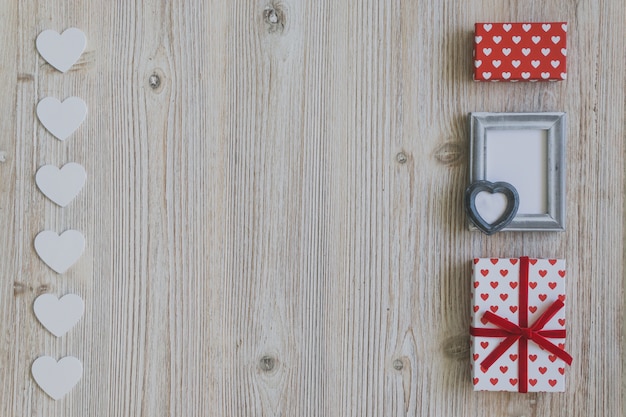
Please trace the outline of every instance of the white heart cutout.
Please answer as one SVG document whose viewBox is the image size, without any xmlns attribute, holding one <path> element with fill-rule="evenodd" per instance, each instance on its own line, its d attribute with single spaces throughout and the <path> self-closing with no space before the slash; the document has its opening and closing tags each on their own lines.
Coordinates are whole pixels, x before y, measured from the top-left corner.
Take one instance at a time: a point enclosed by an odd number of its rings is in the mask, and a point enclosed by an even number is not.
<svg viewBox="0 0 626 417">
<path fill-rule="evenodd" d="M 68 28 L 61 34 L 53 30 L 46 30 L 40 33 L 36 40 L 36 47 L 42 57 L 51 65 L 58 70 L 63 73 L 70 69 L 79 59 L 86 47 L 87 41 L 85 34 L 80 29 L 74 28 Z"/>
<path fill-rule="evenodd" d="M 51 294 L 44 294 L 36 298 L 33 307 L 34 313 L 42 325 L 55 336 L 61 337 L 74 327 L 82 317 L 84 312 L 84 302 L 80 296 L 73 294 L 68 294 L 59 299 L 55 296 Z"/>
<path fill-rule="evenodd" d="M 60 169 L 52 165 L 46 165 L 41 167 L 36 173 L 35 180 L 38 187 L 43 194 L 59 206 L 64 207 L 68 205 L 79 193 L 85 184 L 86 178 L 86 172 L 83 166 L 77 163 L 72 162 L 65 165 Z"/>
<path fill-rule="evenodd" d="M 41 260 L 57 273 L 62 274 L 66 272 L 80 257 L 84 251 L 85 247 L 85 238 L 79 231 L 73 230 L 68 230 L 60 235 L 52 231 L 47 230 L 39 233 L 36 237 L 34 243 L 35 249 Z"/>
<path fill-rule="evenodd" d="M 44 127 L 57 138 L 62 141 L 68 138 L 83 122 L 87 114 L 87 105 L 83 100 L 77 97 L 69 97 L 63 102 L 53 97 L 46 97 L 39 102 L 36 110 L 38 118 Z"/>
<path fill-rule="evenodd" d="M 47 356 L 43 356 L 36 359 L 33 363 L 31 370 L 33 377 L 42 390 L 56 401 L 62 398 L 71 391 L 81 378 L 83 371 L 82 363 L 77 358 L 70 356 L 61 359 L 57 362 L 54 358 Z"/>
<path fill-rule="evenodd" d="M 481 191 L 476 195 L 475 202 L 476 211 L 485 222 L 491 224 L 495 223 L 499 219 L 500 219 L 506 210 L 508 201 L 506 195 L 502 193 L 492 193 L 485 191 Z"/>
</svg>

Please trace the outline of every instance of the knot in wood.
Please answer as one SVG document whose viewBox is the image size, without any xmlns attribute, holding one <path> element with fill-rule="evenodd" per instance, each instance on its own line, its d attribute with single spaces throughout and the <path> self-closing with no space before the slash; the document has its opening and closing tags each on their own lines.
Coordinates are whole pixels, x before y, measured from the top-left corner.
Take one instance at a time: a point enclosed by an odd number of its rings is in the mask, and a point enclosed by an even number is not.
<svg viewBox="0 0 626 417">
<path fill-rule="evenodd" d="M 161 80 L 159 75 L 156 73 L 154 73 L 150 75 L 148 82 L 149 82 L 149 86 L 153 89 L 157 89 L 159 88 L 161 84 Z"/>
<path fill-rule="evenodd" d="M 0 163 L 6 162 L 7 158 L 7 152 L 5 151 L 0 151 Z"/>
<path fill-rule="evenodd" d="M 470 349 L 469 336 L 464 334 L 447 338 L 443 343 L 443 351 L 446 356 L 450 358 L 459 360 L 463 360 L 468 358 Z"/>
<path fill-rule="evenodd" d="M 266 372 L 270 372 L 274 369 L 276 364 L 276 360 L 272 356 L 266 355 L 259 360 L 259 366 L 262 371 Z"/>
<path fill-rule="evenodd" d="M 38 295 L 40 295 L 46 293 L 51 292 L 51 286 L 47 284 L 43 284 L 39 286 L 36 291 Z"/>
<path fill-rule="evenodd" d="M 404 364 L 402 360 L 403 359 L 398 358 L 393 361 L 393 366 L 395 370 L 400 371 L 404 368 Z"/>
<path fill-rule="evenodd" d="M 266 18 L 270 24 L 275 24 L 279 21 L 277 13 L 276 13 L 275 9 L 271 9 L 269 10 L 268 10 Z"/>
<path fill-rule="evenodd" d="M 284 29 L 286 21 L 285 12 L 280 4 L 269 4 L 265 9 L 263 13 L 264 20 L 266 24 L 269 33 L 282 32 Z"/>
<path fill-rule="evenodd" d="M 434 155 L 435 159 L 440 163 L 446 165 L 454 165 L 462 160 L 465 153 L 464 148 L 460 143 L 454 142 L 447 142 L 440 146 L 435 150 Z"/>
<path fill-rule="evenodd" d="M 407 155 L 403 152 L 399 152 L 396 156 L 396 161 L 401 164 L 405 164 L 406 163 L 408 159 Z"/>
<path fill-rule="evenodd" d="M 24 293 L 28 291 L 29 287 L 25 284 L 17 281 L 15 281 L 13 287 L 14 292 L 14 296 L 17 296 Z"/>
</svg>

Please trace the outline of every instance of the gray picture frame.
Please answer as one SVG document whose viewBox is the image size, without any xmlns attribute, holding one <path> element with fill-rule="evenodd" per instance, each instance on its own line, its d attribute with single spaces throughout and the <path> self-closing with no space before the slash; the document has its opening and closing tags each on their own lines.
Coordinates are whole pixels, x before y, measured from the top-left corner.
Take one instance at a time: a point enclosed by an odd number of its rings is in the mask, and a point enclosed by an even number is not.
<svg viewBox="0 0 626 417">
<path fill-rule="evenodd" d="M 545 130 L 547 134 L 547 213 L 517 214 L 513 220 L 501 231 L 565 231 L 566 204 L 565 175 L 566 119 L 566 112 L 509 113 L 473 112 L 469 114 L 470 140 L 470 158 L 469 171 L 470 183 L 479 180 L 487 180 L 487 134 L 490 129 L 509 130 Z M 470 230 L 477 230 L 474 226 L 470 224 Z"/>
</svg>

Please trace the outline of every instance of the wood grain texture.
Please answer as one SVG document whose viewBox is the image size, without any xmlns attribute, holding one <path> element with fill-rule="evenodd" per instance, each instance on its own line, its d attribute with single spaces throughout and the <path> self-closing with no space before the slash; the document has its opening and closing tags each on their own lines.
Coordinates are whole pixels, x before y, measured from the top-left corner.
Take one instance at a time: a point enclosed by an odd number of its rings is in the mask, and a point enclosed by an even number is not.
<svg viewBox="0 0 626 417">
<path fill-rule="evenodd" d="M 277 2 L 199 0 L 99 2 L 38 0 L 0 3 L 0 73 L 4 94 L 0 95 L 0 226 L 3 257 L 0 263 L 0 415 L 79 416 L 591 416 L 624 414 L 624 318 L 625 72 L 626 3 L 619 1 L 570 0 L 512 2 L 508 1 L 288 0 Z M 480 256 L 509 257 L 523 255 L 566 258 L 568 262 L 567 314 L 569 338 L 566 346 L 575 359 L 567 374 L 566 394 L 473 393 L 469 365 L 470 258 Z M 490 237 L 466 231 L 461 197 L 469 176 L 467 114 L 471 111 L 567 111 L 567 233 L 503 233 Z M 478 84 L 471 82 L 471 53 L 474 21 L 568 21 L 568 81 L 558 83 Z M 79 229 L 87 236 L 87 252 L 71 270 L 59 277 L 37 258 L 32 245 L 35 234 L 44 229 Z M 30 364 L 41 355 L 80 357 L 86 369 L 82 381 L 65 399 L 54 403 L 30 378 Z M 88 183 L 73 204 L 60 210 L 37 191 L 33 177 L 39 165 L 81 162 L 88 171 Z M 79 293 L 86 301 L 86 316 L 69 334 L 57 340 L 40 326 L 31 310 L 36 295 Z M 83 97 L 90 109 L 84 125 L 64 143 L 55 139 L 35 120 L 34 105 L 45 96 L 65 97 Z M 46 28 L 61 30 L 74 25 L 87 33 L 88 47 L 74 68 L 62 75 L 44 62 L 35 50 L 35 37 Z"/>
</svg>

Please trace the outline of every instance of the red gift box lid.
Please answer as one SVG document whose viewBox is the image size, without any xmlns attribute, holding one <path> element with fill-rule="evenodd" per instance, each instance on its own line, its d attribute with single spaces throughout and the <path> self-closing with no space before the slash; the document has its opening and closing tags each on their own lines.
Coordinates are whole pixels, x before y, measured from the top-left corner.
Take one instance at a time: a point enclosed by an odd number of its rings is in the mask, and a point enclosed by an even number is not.
<svg viewBox="0 0 626 417">
<path fill-rule="evenodd" d="M 474 53 L 474 81 L 558 81 L 566 79 L 566 44 L 567 22 L 537 22 L 535 23 L 475 23 Z"/>
</svg>

